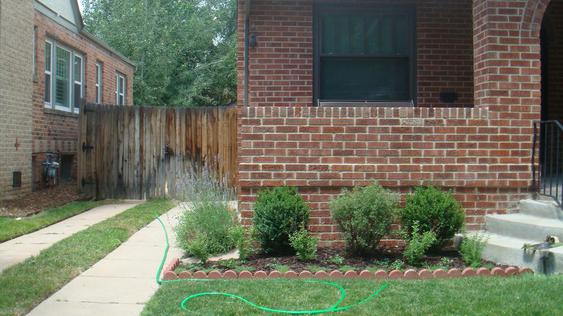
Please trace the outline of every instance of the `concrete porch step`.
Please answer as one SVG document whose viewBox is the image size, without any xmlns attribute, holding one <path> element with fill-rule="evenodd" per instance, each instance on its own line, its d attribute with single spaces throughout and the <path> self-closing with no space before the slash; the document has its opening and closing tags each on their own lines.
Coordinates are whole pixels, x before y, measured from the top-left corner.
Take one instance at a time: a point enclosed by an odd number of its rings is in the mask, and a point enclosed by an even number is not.
<svg viewBox="0 0 563 316">
<path fill-rule="evenodd" d="M 521 213 L 516 214 L 498 215 L 488 215 L 486 218 L 486 227 L 488 232 L 493 234 L 522 239 L 526 240 L 541 241 L 545 240 L 545 237 L 549 235 L 557 236 L 561 240 L 563 240 L 563 222 L 562 220 L 539 217 Z"/>
<path fill-rule="evenodd" d="M 552 198 L 544 200 L 535 200 L 529 199 L 520 201 L 519 208 L 520 213 L 523 214 L 539 217 L 549 219 L 554 219 L 563 221 L 563 210 L 553 202 Z"/>
<path fill-rule="evenodd" d="M 485 233 L 486 241 L 486 245 L 483 254 L 483 259 L 501 264 L 514 265 L 521 267 L 528 267 L 538 273 L 544 273 L 548 274 L 559 273 L 563 273 L 563 247 L 554 248 L 543 254 L 546 258 L 542 259 L 542 253 L 538 251 L 534 253 L 530 252 L 525 252 L 522 248 L 525 243 L 529 244 L 538 243 L 538 241 L 502 236 L 497 234 Z"/>
</svg>

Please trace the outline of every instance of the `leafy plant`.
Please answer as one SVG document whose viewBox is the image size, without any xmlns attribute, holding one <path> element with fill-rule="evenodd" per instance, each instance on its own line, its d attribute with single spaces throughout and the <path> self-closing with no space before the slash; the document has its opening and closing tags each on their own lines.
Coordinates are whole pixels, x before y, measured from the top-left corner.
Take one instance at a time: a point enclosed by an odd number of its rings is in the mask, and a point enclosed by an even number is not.
<svg viewBox="0 0 563 316">
<path fill-rule="evenodd" d="M 239 225 L 231 228 L 230 231 L 230 235 L 234 242 L 236 247 L 239 251 L 239 260 L 246 261 L 250 255 L 254 252 L 252 242 L 251 234 L 247 233 L 243 227 Z"/>
<path fill-rule="evenodd" d="M 316 258 L 318 239 L 310 235 L 307 230 L 303 229 L 295 233 L 290 236 L 290 242 L 292 247 L 296 252 L 300 260 L 305 261 L 310 261 Z"/>
<path fill-rule="evenodd" d="M 268 267 L 273 270 L 276 270 L 281 273 L 284 273 L 290 270 L 290 267 L 287 265 L 276 263 L 272 263 L 274 264 L 269 264 Z"/>
<path fill-rule="evenodd" d="M 463 260 L 466 265 L 476 268 L 480 267 L 482 263 L 482 254 L 484 249 L 486 245 L 486 238 L 481 234 L 474 235 L 466 235 L 464 236 L 459 250 Z"/>
<path fill-rule="evenodd" d="M 256 237 L 263 251 L 270 254 L 281 254 L 291 252 L 290 240 L 289 237 L 302 228 L 306 228 L 309 218 L 309 208 L 295 188 L 287 187 L 278 187 L 273 189 L 261 191 L 258 195 L 254 208 L 254 215 L 253 220 Z"/>
<path fill-rule="evenodd" d="M 327 260 L 328 263 L 336 265 L 341 265 L 345 262 L 345 258 L 337 254 Z"/>
<path fill-rule="evenodd" d="M 182 199 L 187 202 L 181 204 L 184 209 L 183 213 L 180 217 L 176 230 L 178 243 L 187 253 L 196 257 L 205 262 L 210 256 L 225 253 L 234 249 L 240 239 L 240 231 L 237 214 L 229 209 L 228 203 L 232 196 L 228 189 L 223 188 L 211 175 L 206 173 L 198 175 L 194 173 L 185 176 L 179 188 Z"/>
<path fill-rule="evenodd" d="M 379 185 L 375 184 L 370 186 L 362 188 L 356 188 L 351 191 L 344 191 L 341 196 L 330 202 L 330 208 L 332 212 L 332 217 L 339 226 L 343 234 L 347 249 L 350 254 L 357 255 L 369 255 L 374 253 L 381 239 L 390 232 L 390 227 L 394 220 L 398 204 L 397 196 Z"/>
<path fill-rule="evenodd" d="M 414 194 L 407 196 L 405 208 L 401 212 L 401 218 L 403 227 L 408 234 L 412 234 L 414 225 L 417 223 L 420 233 L 431 232 L 435 233 L 436 240 L 432 246 L 433 248 L 442 246 L 444 242 L 450 239 L 463 227 L 464 221 L 464 212 L 459 202 L 448 192 L 444 192 L 434 187 L 420 187 L 416 188 Z"/>
<path fill-rule="evenodd" d="M 431 231 L 427 231 L 423 233 L 419 233 L 419 229 L 417 224 L 415 224 L 411 233 L 408 240 L 407 246 L 403 254 L 405 259 L 409 264 L 414 265 L 419 265 L 423 257 L 430 247 L 436 242 L 436 238 L 435 234 Z"/>
<path fill-rule="evenodd" d="M 389 265 L 390 269 L 395 270 L 401 270 L 403 269 L 405 264 L 404 263 L 402 260 L 398 259 Z"/>
</svg>

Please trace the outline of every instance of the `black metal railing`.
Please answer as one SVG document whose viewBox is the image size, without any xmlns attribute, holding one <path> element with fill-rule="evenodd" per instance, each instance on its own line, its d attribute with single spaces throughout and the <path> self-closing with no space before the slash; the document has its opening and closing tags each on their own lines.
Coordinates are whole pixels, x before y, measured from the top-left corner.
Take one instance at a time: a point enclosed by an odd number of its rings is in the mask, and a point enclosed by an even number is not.
<svg viewBox="0 0 563 316">
<path fill-rule="evenodd" d="M 558 121 L 553 120 L 549 121 L 534 122 L 533 150 L 532 157 L 533 185 L 535 193 L 553 198 L 563 209 L 563 125 Z"/>
</svg>

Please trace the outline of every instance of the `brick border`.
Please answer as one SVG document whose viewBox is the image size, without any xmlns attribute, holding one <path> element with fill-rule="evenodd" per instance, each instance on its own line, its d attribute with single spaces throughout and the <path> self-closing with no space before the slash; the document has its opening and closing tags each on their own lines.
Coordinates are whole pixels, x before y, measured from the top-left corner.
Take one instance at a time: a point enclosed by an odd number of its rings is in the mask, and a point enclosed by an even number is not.
<svg viewBox="0 0 563 316">
<path fill-rule="evenodd" d="M 402 279 L 407 280 L 417 280 L 436 279 L 459 278 L 482 276 L 487 276 L 506 277 L 527 274 L 534 274 L 533 270 L 526 268 L 509 267 L 505 268 L 496 267 L 492 269 L 482 268 L 477 269 L 469 268 L 462 270 L 454 268 L 448 270 L 438 269 L 433 271 L 424 269 L 418 271 L 411 269 L 405 271 L 395 270 L 388 272 L 383 270 L 379 270 L 375 272 L 364 270 L 358 273 L 357 271 L 348 271 L 344 272 L 336 270 L 330 272 L 324 271 L 319 271 L 315 273 L 305 270 L 299 273 L 290 270 L 284 273 L 275 270 L 268 273 L 264 271 L 260 270 L 253 273 L 249 271 L 245 270 L 238 273 L 232 270 L 228 270 L 223 273 L 215 270 L 208 273 L 201 271 L 192 272 L 184 271 L 178 274 L 174 271 L 180 264 L 180 259 L 175 258 L 167 265 L 163 271 L 163 280 L 192 279 L 272 279 L 276 278 L 299 279 L 365 279 L 383 280 L 385 279 L 398 280 Z"/>
</svg>

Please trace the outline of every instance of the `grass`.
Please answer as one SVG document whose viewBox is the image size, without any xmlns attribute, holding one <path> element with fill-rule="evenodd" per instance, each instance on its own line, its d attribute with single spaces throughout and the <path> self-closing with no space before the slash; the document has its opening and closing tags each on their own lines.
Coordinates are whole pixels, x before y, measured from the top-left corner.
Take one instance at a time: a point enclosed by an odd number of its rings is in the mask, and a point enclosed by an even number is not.
<svg viewBox="0 0 563 316">
<path fill-rule="evenodd" d="M 56 208 L 51 208 L 36 215 L 17 220 L 11 217 L 0 217 L 0 243 L 38 230 L 56 223 L 106 203 L 108 201 L 78 201 L 76 202 L 72 202 Z"/>
<path fill-rule="evenodd" d="M 336 315 L 555 315 L 560 314 L 563 301 L 561 294 L 561 287 L 563 276 L 546 277 L 540 276 L 524 276 L 505 278 L 474 278 L 419 281 L 391 281 L 388 288 L 378 297 L 366 304 Z M 188 304 L 188 312 L 181 310 L 178 305 L 186 296 L 204 291 L 223 292 L 238 294 L 259 304 L 275 308 L 300 309 L 327 308 L 337 300 L 338 294 L 335 289 L 322 285 L 307 284 L 300 280 L 280 281 L 238 280 L 234 281 L 183 282 L 163 284 L 142 312 L 143 316 L 158 315 L 267 315 L 235 300 L 219 297 L 204 297 L 196 298 Z M 349 304 L 368 296 L 380 286 L 381 282 L 363 280 L 339 280 L 338 282 L 346 288 L 348 295 L 343 305 Z"/>
<path fill-rule="evenodd" d="M 162 199 L 157 199 L 144 203 L 86 229 L 57 243 L 43 251 L 39 255 L 7 269 L 0 276 L 0 315 L 23 315 L 74 278 L 111 252 L 130 237 L 134 233 L 155 219 L 155 214 L 162 214 L 173 207 L 173 202 Z"/>
</svg>

